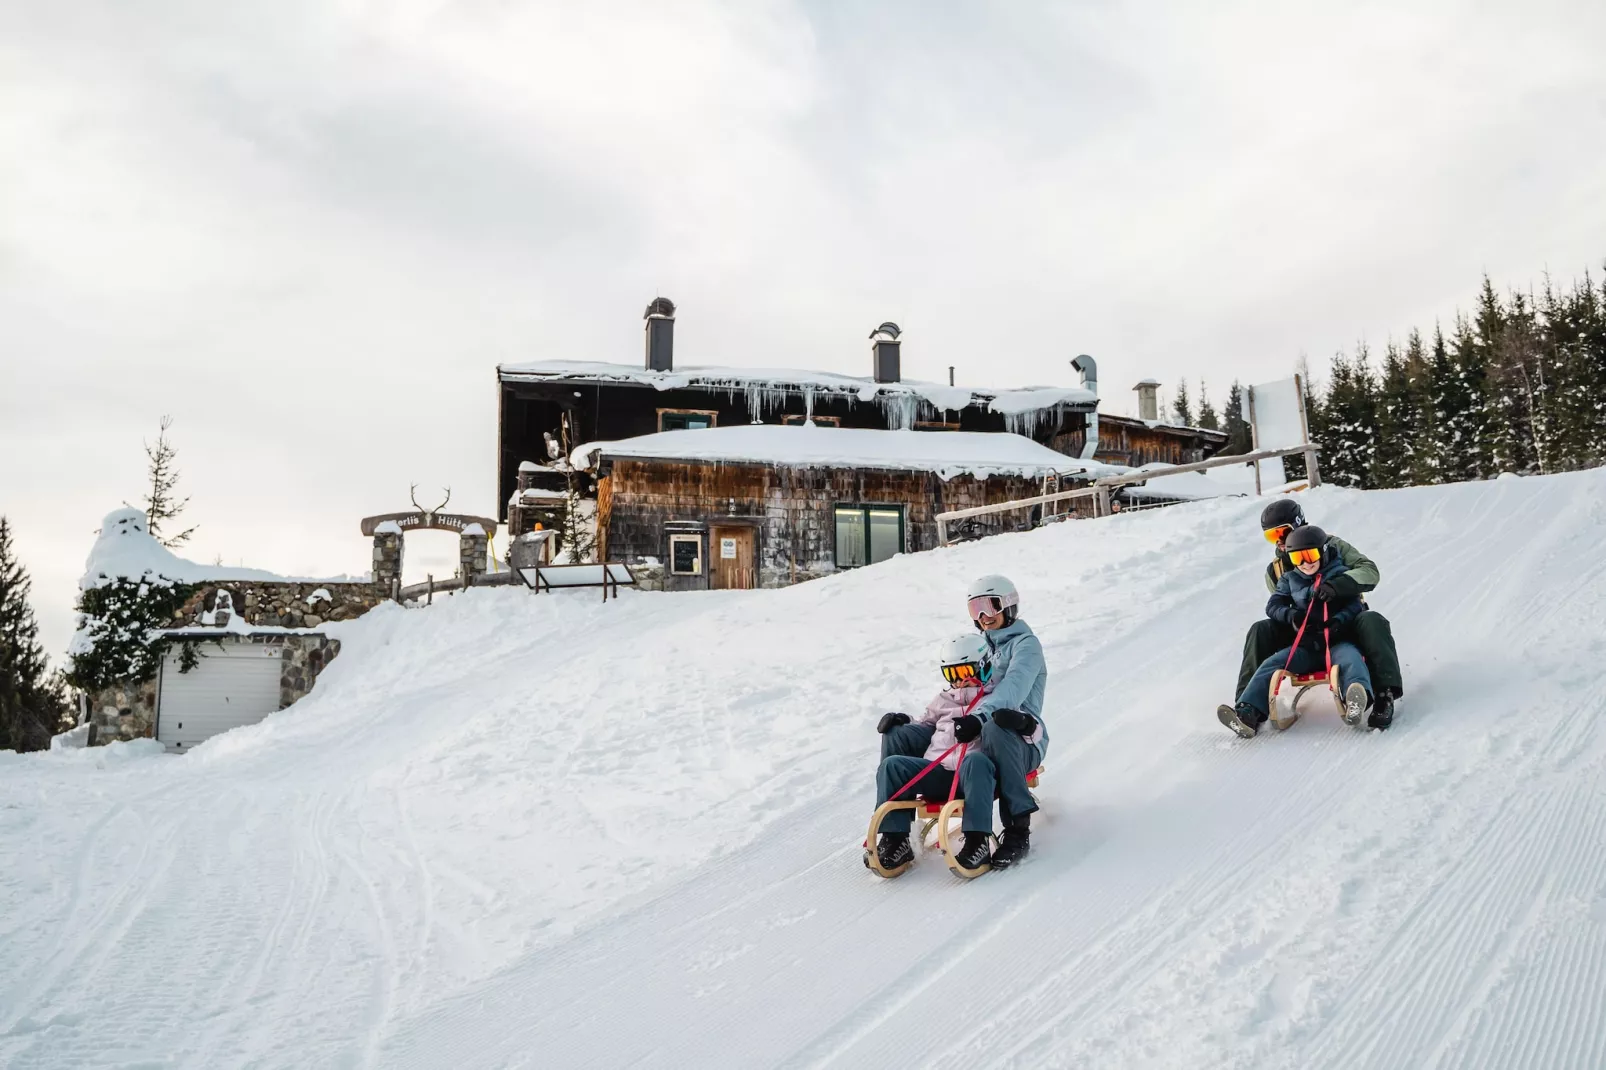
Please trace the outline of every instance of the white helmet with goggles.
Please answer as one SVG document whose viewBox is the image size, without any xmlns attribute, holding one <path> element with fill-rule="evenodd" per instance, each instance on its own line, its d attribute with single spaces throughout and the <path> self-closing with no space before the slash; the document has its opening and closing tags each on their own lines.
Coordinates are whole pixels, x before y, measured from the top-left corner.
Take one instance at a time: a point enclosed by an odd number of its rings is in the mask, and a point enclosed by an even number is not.
<svg viewBox="0 0 1606 1070">
<path fill-rule="evenodd" d="M 952 686 L 976 686 L 987 683 L 990 679 L 993 668 L 993 653 L 990 645 L 983 636 L 977 633 L 969 633 L 944 642 L 941 654 L 941 670 L 946 681 Z"/>
<path fill-rule="evenodd" d="M 1006 624 L 1014 622 L 1018 611 L 1019 596 L 1015 585 L 1007 578 L 1001 575 L 988 575 L 973 581 L 967 593 L 967 608 L 972 621 L 978 621 L 983 614 L 1004 613 Z"/>
</svg>

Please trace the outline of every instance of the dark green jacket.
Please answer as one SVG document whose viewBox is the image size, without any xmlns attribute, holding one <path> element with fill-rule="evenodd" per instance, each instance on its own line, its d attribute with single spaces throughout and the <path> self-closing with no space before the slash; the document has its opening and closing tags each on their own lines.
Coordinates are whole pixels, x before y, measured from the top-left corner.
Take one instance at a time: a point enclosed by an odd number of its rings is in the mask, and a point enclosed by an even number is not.
<svg viewBox="0 0 1606 1070">
<path fill-rule="evenodd" d="M 1345 541 L 1335 536 L 1329 536 L 1325 553 L 1336 557 L 1347 568 L 1346 579 L 1354 583 L 1356 590 L 1345 593 L 1361 594 L 1375 589 L 1380 580 L 1379 570 L 1374 562 Z M 1293 567 L 1285 551 L 1279 549 L 1265 571 L 1265 580 L 1268 591 L 1275 593 L 1280 578 Z"/>
</svg>

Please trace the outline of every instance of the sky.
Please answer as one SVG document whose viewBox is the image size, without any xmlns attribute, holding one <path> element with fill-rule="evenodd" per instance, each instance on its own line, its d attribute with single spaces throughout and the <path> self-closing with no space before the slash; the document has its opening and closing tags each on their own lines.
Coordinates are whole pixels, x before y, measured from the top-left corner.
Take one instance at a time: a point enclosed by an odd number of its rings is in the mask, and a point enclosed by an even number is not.
<svg viewBox="0 0 1606 1070">
<path fill-rule="evenodd" d="M 903 326 L 905 377 L 999 386 L 1076 382 L 1069 358 L 1095 355 L 1107 412 L 1132 412 L 1137 379 L 1205 381 L 1219 405 L 1227 384 L 1285 378 L 1305 355 L 1319 373 L 1335 349 L 1382 343 L 1468 306 L 1485 272 L 1501 289 L 1575 277 L 1606 259 L 1606 5 L 1590 2 L 1289 5 L 1210 3 L 522 3 L 503 0 L 0 1 L 0 510 L 11 518 L 48 649 L 65 649 L 78 577 L 102 516 L 143 493 L 145 443 L 170 414 L 195 536 L 186 555 L 307 576 L 366 572 L 371 551 L 358 519 L 452 490 L 452 508 L 494 514 L 496 363 L 553 358 L 640 362 L 643 307 L 660 293 L 677 302 L 676 362 L 801 367 L 868 375 L 870 328 L 889 318 Z M 424 532 L 408 540 L 408 578 L 453 570 L 455 537 Z"/>
</svg>

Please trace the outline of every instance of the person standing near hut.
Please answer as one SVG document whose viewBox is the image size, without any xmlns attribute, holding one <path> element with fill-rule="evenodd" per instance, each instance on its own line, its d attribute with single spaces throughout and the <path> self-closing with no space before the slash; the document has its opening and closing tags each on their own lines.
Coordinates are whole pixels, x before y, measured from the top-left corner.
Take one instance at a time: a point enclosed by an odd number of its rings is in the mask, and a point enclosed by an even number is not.
<svg viewBox="0 0 1606 1070">
<path fill-rule="evenodd" d="M 1027 776 L 1042 763 L 1048 741 L 1042 713 L 1047 677 L 1046 663 L 1040 643 L 1030 627 L 1018 617 L 1019 597 L 1016 586 L 1003 575 L 989 575 L 976 580 L 967 591 L 967 612 L 993 651 L 993 685 L 969 713 L 955 721 L 955 735 L 961 741 L 980 739 L 980 747 L 996 767 L 999 815 L 1002 828 L 1000 843 L 990 860 L 992 867 L 1000 870 L 1024 859 L 1030 847 L 1030 815 L 1039 808 L 1027 785 Z M 985 802 L 973 799 L 971 805 Z"/>
</svg>

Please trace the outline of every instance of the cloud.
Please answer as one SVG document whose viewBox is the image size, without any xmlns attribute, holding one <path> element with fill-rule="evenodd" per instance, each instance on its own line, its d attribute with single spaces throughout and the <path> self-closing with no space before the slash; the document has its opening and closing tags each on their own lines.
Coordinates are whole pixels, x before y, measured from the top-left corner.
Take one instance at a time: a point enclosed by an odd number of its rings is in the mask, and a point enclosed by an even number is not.
<svg viewBox="0 0 1606 1070">
<path fill-rule="evenodd" d="M 1071 381 L 1068 356 L 1095 353 L 1113 410 L 1129 405 L 1120 387 L 1143 376 L 1266 379 L 1363 337 L 1375 342 L 1454 311 L 1486 269 L 1498 284 L 1525 284 L 1547 268 L 1567 277 L 1606 255 L 1606 78 L 1597 59 L 1606 13 L 1596 4 L 1272 7 L 1256 4 L 557 4 L 159 0 L 136 6 L 108 2 L 0 7 L 0 448 L 0 506 L 13 516 L 52 645 L 65 642 L 72 580 L 100 514 L 140 492 L 140 439 L 172 412 L 200 531 L 196 554 L 298 573 L 366 568 L 356 518 L 395 507 L 409 483 L 451 484 L 465 508 L 493 508 L 495 362 L 551 356 L 633 361 L 640 355 L 640 308 L 659 292 L 681 305 L 677 344 L 685 362 L 799 365 L 863 373 L 868 326 L 891 317 L 906 327 L 909 375 L 1009 384 Z M 451 546 L 417 543 L 415 565 L 450 571 Z"/>
</svg>

